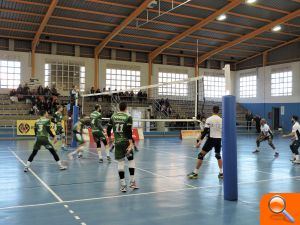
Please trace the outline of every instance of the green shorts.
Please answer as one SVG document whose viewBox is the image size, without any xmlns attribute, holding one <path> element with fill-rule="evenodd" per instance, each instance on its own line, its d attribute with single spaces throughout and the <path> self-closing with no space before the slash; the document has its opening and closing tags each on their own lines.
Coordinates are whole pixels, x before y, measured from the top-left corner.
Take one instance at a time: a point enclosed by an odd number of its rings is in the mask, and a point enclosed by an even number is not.
<svg viewBox="0 0 300 225">
<path fill-rule="evenodd" d="M 126 155 L 127 149 L 129 145 L 129 141 L 123 141 L 121 142 L 115 142 L 115 159 L 118 160 L 125 159 L 123 158 L 127 157 Z M 132 157 L 131 157 L 133 160 L 133 151 L 132 152 Z"/>
<path fill-rule="evenodd" d="M 40 150 L 40 149 L 43 145 L 45 148 L 49 150 L 50 149 L 54 149 L 54 148 L 51 142 L 50 142 L 48 137 L 37 137 L 36 141 L 34 145 L 33 150 Z"/>
<path fill-rule="evenodd" d="M 64 127 L 58 126 L 57 125 L 56 129 L 55 133 L 56 131 L 56 135 L 61 136 L 63 138 L 65 138 L 65 132 L 63 128 Z"/>
</svg>

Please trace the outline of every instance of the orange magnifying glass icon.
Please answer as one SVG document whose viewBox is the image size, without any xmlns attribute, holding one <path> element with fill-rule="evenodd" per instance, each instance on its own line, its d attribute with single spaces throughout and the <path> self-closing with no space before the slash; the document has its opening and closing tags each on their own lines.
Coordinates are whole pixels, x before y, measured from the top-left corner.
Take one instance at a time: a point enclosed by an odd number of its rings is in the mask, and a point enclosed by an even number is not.
<svg viewBox="0 0 300 225">
<path fill-rule="evenodd" d="M 269 207 L 270 211 L 276 214 L 283 213 L 288 220 L 293 223 L 295 222 L 295 219 L 285 210 L 286 208 L 286 202 L 284 198 L 278 195 L 274 195 L 269 201 Z"/>
</svg>

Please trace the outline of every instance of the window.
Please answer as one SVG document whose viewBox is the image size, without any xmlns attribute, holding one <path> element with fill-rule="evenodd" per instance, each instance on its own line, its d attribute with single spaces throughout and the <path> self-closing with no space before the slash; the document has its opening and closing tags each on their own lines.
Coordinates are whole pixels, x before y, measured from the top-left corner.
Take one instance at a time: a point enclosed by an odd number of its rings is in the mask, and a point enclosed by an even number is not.
<svg viewBox="0 0 300 225">
<path fill-rule="evenodd" d="M 188 83 L 186 82 L 182 82 L 184 83 L 179 83 L 167 85 L 160 86 L 158 90 L 158 94 L 161 95 L 183 96 L 187 96 L 188 94 Z M 158 78 L 158 82 L 161 83 L 167 83 L 188 79 L 188 74 L 160 72 L 159 71 Z"/>
<path fill-rule="evenodd" d="M 288 96 L 292 95 L 292 71 L 287 71 L 283 72 L 279 72 L 273 73 L 271 75 L 271 96 Z"/>
<path fill-rule="evenodd" d="M 257 76 L 255 75 L 251 76 L 246 76 L 240 77 L 240 97 L 243 98 L 252 98 L 256 97 L 257 89 Z"/>
<path fill-rule="evenodd" d="M 224 94 L 225 96 L 225 77 L 213 76 L 204 76 L 204 96 L 210 98 L 221 98 Z"/>
<path fill-rule="evenodd" d="M 0 60 L 0 88 L 4 88 L 15 89 L 19 86 L 20 82 L 21 70 L 21 63 L 18 61 L 12 61 L 4 60 Z"/>
<path fill-rule="evenodd" d="M 62 62 L 57 62 L 53 63 L 49 63 L 45 64 L 45 86 L 49 86 L 54 83 L 56 84 L 56 89 L 64 91 L 68 91 L 73 88 L 71 86 L 76 85 L 80 87 L 80 91 L 83 92 L 85 91 L 85 66 L 83 66 L 79 64 L 67 62 L 66 63 Z"/>
<path fill-rule="evenodd" d="M 112 69 L 108 68 L 110 69 L 106 69 L 106 89 L 109 90 L 109 89 L 113 91 L 116 90 L 125 90 L 134 88 L 138 88 L 141 86 L 140 79 L 141 76 L 140 71 L 134 70 L 116 69 Z"/>
</svg>

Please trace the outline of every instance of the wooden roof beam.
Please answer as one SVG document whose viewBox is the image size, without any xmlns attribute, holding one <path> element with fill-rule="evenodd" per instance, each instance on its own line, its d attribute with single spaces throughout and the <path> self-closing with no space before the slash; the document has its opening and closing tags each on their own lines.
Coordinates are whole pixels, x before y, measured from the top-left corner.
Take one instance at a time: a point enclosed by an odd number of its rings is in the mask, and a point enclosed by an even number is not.
<svg viewBox="0 0 300 225">
<path fill-rule="evenodd" d="M 233 0 L 233 1 L 223 7 L 206 18 L 202 20 L 196 24 L 180 34 L 173 38 L 169 41 L 149 54 L 149 59 L 153 60 L 155 58 L 166 49 L 175 43 L 179 41 L 189 35 L 193 33 L 217 18 L 220 15 L 234 8 L 240 4 L 241 4 L 242 0 Z"/>
<path fill-rule="evenodd" d="M 285 46 L 295 42 L 300 41 L 300 37 L 299 37 L 297 38 L 296 38 L 281 44 L 266 50 L 262 52 L 260 52 L 256 54 L 246 58 L 242 60 L 237 62 L 236 64 L 240 64 L 241 63 L 249 60 L 256 57 L 264 54 L 274 50 Z"/>
<path fill-rule="evenodd" d="M 144 0 L 142 4 L 131 13 L 127 18 L 110 33 L 95 49 L 95 55 L 97 55 L 98 57 L 99 54 L 108 43 L 117 35 L 129 24 L 139 15 L 145 10 L 152 1 L 153 0 Z"/>
<path fill-rule="evenodd" d="M 57 6 L 58 0 L 52 0 L 46 14 L 43 19 L 36 33 L 32 42 L 32 51 L 34 52 L 39 41 L 39 39 L 42 33 L 50 18 L 56 6 Z"/>
<path fill-rule="evenodd" d="M 297 10 L 270 23 L 264 26 L 237 39 L 228 43 L 209 52 L 199 57 L 199 64 L 201 63 L 212 56 L 222 51 L 234 46 L 238 44 L 254 37 L 264 32 L 269 30 L 275 26 L 283 23 L 299 16 L 300 14 L 300 9 Z"/>
</svg>

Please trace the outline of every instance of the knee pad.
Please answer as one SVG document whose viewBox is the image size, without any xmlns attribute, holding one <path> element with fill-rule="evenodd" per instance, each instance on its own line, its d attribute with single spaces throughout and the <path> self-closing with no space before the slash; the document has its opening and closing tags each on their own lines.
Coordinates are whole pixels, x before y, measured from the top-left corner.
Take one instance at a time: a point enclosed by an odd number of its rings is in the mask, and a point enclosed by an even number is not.
<svg viewBox="0 0 300 225">
<path fill-rule="evenodd" d="M 108 144 L 106 139 L 104 138 L 103 137 L 102 141 L 105 147 L 107 144 Z"/>
<path fill-rule="evenodd" d="M 129 162 L 134 160 L 134 156 L 132 152 L 131 154 L 130 154 L 127 156 L 126 156 Z"/>
<path fill-rule="evenodd" d="M 101 148 L 101 141 L 99 140 L 96 142 L 97 148 Z"/>
<path fill-rule="evenodd" d="M 118 171 L 124 171 L 125 169 L 125 161 L 123 160 L 118 160 Z"/>
<path fill-rule="evenodd" d="M 216 153 L 215 156 L 216 159 L 219 160 L 221 159 L 221 154 L 220 153 Z"/>
<path fill-rule="evenodd" d="M 133 159 L 131 160 L 129 160 L 128 164 L 129 168 L 135 168 L 135 160 Z"/>
<path fill-rule="evenodd" d="M 201 152 L 198 154 L 198 159 L 203 160 L 205 155 Z"/>
</svg>

